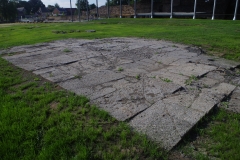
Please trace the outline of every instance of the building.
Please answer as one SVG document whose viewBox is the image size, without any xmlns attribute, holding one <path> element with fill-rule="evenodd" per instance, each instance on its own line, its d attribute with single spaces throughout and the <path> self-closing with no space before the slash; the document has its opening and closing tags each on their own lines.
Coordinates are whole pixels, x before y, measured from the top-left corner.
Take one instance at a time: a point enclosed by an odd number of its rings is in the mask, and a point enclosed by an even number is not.
<svg viewBox="0 0 240 160">
<path fill-rule="evenodd" d="M 17 8 L 17 19 L 25 18 L 26 12 L 25 8 L 23 7 L 19 7 L 21 8 Z"/>
<path fill-rule="evenodd" d="M 44 7 L 40 7 L 38 11 L 36 13 L 37 16 L 45 19 L 46 18 L 51 15 L 53 14 L 48 10 L 48 9 Z"/>
<path fill-rule="evenodd" d="M 71 8 L 55 8 L 52 13 L 53 16 L 67 16 L 71 15 Z M 77 8 L 72 8 L 72 12 L 73 16 L 77 11 Z"/>
</svg>

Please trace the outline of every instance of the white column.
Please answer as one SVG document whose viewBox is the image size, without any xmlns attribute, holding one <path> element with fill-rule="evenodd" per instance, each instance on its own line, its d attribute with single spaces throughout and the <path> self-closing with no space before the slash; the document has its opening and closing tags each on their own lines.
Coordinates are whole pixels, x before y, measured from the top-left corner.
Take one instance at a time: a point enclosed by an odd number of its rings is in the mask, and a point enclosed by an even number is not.
<svg viewBox="0 0 240 160">
<path fill-rule="evenodd" d="M 237 13 L 238 5 L 238 0 L 236 0 L 236 3 L 234 16 L 233 20 L 236 20 Z"/>
<path fill-rule="evenodd" d="M 214 20 L 215 16 L 215 12 L 216 4 L 216 0 L 214 0 L 213 12 L 212 16 L 212 20 Z"/>
<path fill-rule="evenodd" d="M 80 12 L 80 0 L 78 0 L 78 16 L 79 22 L 81 22 L 80 15 L 81 17 Z"/>
<path fill-rule="evenodd" d="M 153 0 L 151 0 L 151 18 L 153 18 Z"/>
<path fill-rule="evenodd" d="M 170 18 L 174 17 L 173 16 L 173 0 L 171 0 L 171 14 Z"/>
<path fill-rule="evenodd" d="M 195 0 L 194 7 L 194 12 L 193 19 L 195 19 L 196 15 L 196 6 L 197 0 Z"/>
<path fill-rule="evenodd" d="M 98 9 L 98 0 L 96 0 L 96 8 L 97 20 L 99 18 Z"/>
<path fill-rule="evenodd" d="M 107 12 L 108 16 L 108 20 L 110 16 L 109 15 L 109 0 L 107 0 L 107 10 L 108 14 Z"/>
<path fill-rule="evenodd" d="M 120 18 L 122 18 L 122 2 L 121 1 L 123 0 L 120 0 Z"/>
<path fill-rule="evenodd" d="M 134 0 L 134 18 L 136 18 L 136 1 L 138 0 Z"/>
</svg>

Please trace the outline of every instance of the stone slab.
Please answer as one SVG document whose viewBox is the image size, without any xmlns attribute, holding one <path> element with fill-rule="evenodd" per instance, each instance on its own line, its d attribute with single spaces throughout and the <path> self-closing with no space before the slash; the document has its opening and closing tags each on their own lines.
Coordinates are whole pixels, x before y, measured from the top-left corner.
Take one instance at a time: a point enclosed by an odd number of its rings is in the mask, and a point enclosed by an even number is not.
<svg viewBox="0 0 240 160">
<path fill-rule="evenodd" d="M 176 132 L 175 126 L 170 115 L 167 112 L 165 104 L 161 101 L 159 101 L 153 105 L 149 108 L 132 119 L 129 123 L 131 127 L 140 132 L 147 135 L 150 138 L 162 144 L 167 149 L 171 149 L 175 143 L 181 140 L 181 136 Z"/>
<path fill-rule="evenodd" d="M 166 69 L 170 72 L 178 74 L 183 74 L 181 75 L 190 76 L 188 77 L 193 76 L 200 77 L 205 74 L 216 69 L 216 67 L 207 65 L 199 64 L 185 63 L 187 64 L 183 64 L 178 66 L 171 66 L 167 68 Z"/>
<path fill-rule="evenodd" d="M 231 96 L 231 99 L 230 100 L 227 108 L 224 109 L 226 109 L 233 112 L 238 113 L 240 113 L 240 88 L 238 88 L 240 87 L 236 88 L 233 92 Z"/>
<path fill-rule="evenodd" d="M 169 95 L 175 92 L 181 88 L 181 86 L 176 84 L 172 83 L 165 82 L 160 79 L 148 78 L 146 78 L 143 80 L 144 84 L 144 96 L 146 100 L 150 103 L 154 103 L 159 100 L 162 99 L 168 95 Z"/>
<path fill-rule="evenodd" d="M 159 78 L 165 80 L 163 79 L 168 79 L 174 83 L 180 85 L 184 87 L 186 84 L 185 85 L 186 80 L 190 79 L 189 78 L 188 76 L 180 75 L 182 74 L 171 73 L 164 69 L 157 71 L 150 72 L 152 73 L 147 74 L 148 77 L 152 77 Z"/>
<path fill-rule="evenodd" d="M 213 88 L 209 89 L 203 89 L 199 96 L 193 103 L 191 107 L 193 109 L 195 109 L 202 112 L 207 113 L 225 97 L 229 95 L 236 87 L 236 86 L 230 84 L 224 83 L 220 83 L 219 85 Z"/>
</svg>

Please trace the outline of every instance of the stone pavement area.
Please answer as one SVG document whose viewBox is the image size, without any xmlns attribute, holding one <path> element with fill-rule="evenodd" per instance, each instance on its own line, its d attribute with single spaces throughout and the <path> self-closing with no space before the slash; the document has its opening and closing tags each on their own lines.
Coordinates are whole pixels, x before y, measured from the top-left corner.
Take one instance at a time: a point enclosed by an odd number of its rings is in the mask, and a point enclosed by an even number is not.
<svg viewBox="0 0 240 160">
<path fill-rule="evenodd" d="M 132 38 L 111 38 L 109 39 L 82 40 L 70 39 L 34 45 L 15 47 L 1 52 L 4 58 L 19 67 L 32 72 L 49 80 L 68 90 L 80 95 L 85 95 L 89 97 L 92 103 L 97 104 L 98 107 L 108 112 L 119 121 L 127 121 L 133 129 L 145 134 L 152 139 L 160 143 L 168 150 L 172 149 L 191 128 L 215 106 L 225 99 L 229 100 L 228 109 L 235 112 L 240 112 L 240 71 L 237 67 L 239 63 L 205 55 L 201 49 L 164 41 L 151 40 Z"/>
</svg>

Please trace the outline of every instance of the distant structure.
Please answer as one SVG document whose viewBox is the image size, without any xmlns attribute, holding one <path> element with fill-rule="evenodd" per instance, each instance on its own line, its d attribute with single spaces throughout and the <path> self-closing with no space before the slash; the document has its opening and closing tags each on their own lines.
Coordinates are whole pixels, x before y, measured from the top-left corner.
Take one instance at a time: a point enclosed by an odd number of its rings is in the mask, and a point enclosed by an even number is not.
<svg viewBox="0 0 240 160">
<path fill-rule="evenodd" d="M 71 15 L 71 8 L 55 8 L 52 13 L 53 16 L 67 16 Z M 72 8 L 72 12 L 74 15 L 77 11 L 77 8 Z"/>
<path fill-rule="evenodd" d="M 34 14 L 37 14 L 35 15 L 44 19 L 53 14 L 48 10 L 48 9 L 44 7 L 40 7 L 38 11 Z"/>
<path fill-rule="evenodd" d="M 240 12 L 240 8 L 238 11 L 238 1 L 240 0 L 164 0 L 160 1 L 150 0 L 144 0 L 140 2 L 137 1 L 139 0 L 134 0 L 134 3 L 130 5 L 134 8 L 134 13 L 132 13 L 132 17 L 136 18 L 139 17 L 148 17 L 152 18 L 157 17 L 165 17 L 167 16 L 171 18 L 176 17 L 192 17 L 193 19 L 198 18 L 208 18 L 214 20 L 215 18 L 224 19 L 231 19 L 235 20 L 240 17 L 239 16 Z M 122 12 L 122 5 L 120 2 L 119 7 L 119 17 L 122 18 L 122 14 L 124 14 L 124 12 Z M 105 6 L 107 11 L 108 17 L 110 17 L 111 11 L 109 13 L 109 8 L 112 8 L 112 6 Z"/>
<path fill-rule="evenodd" d="M 17 19 L 25 18 L 26 12 L 25 8 L 23 7 L 19 7 L 21 8 L 17 8 Z"/>
</svg>

